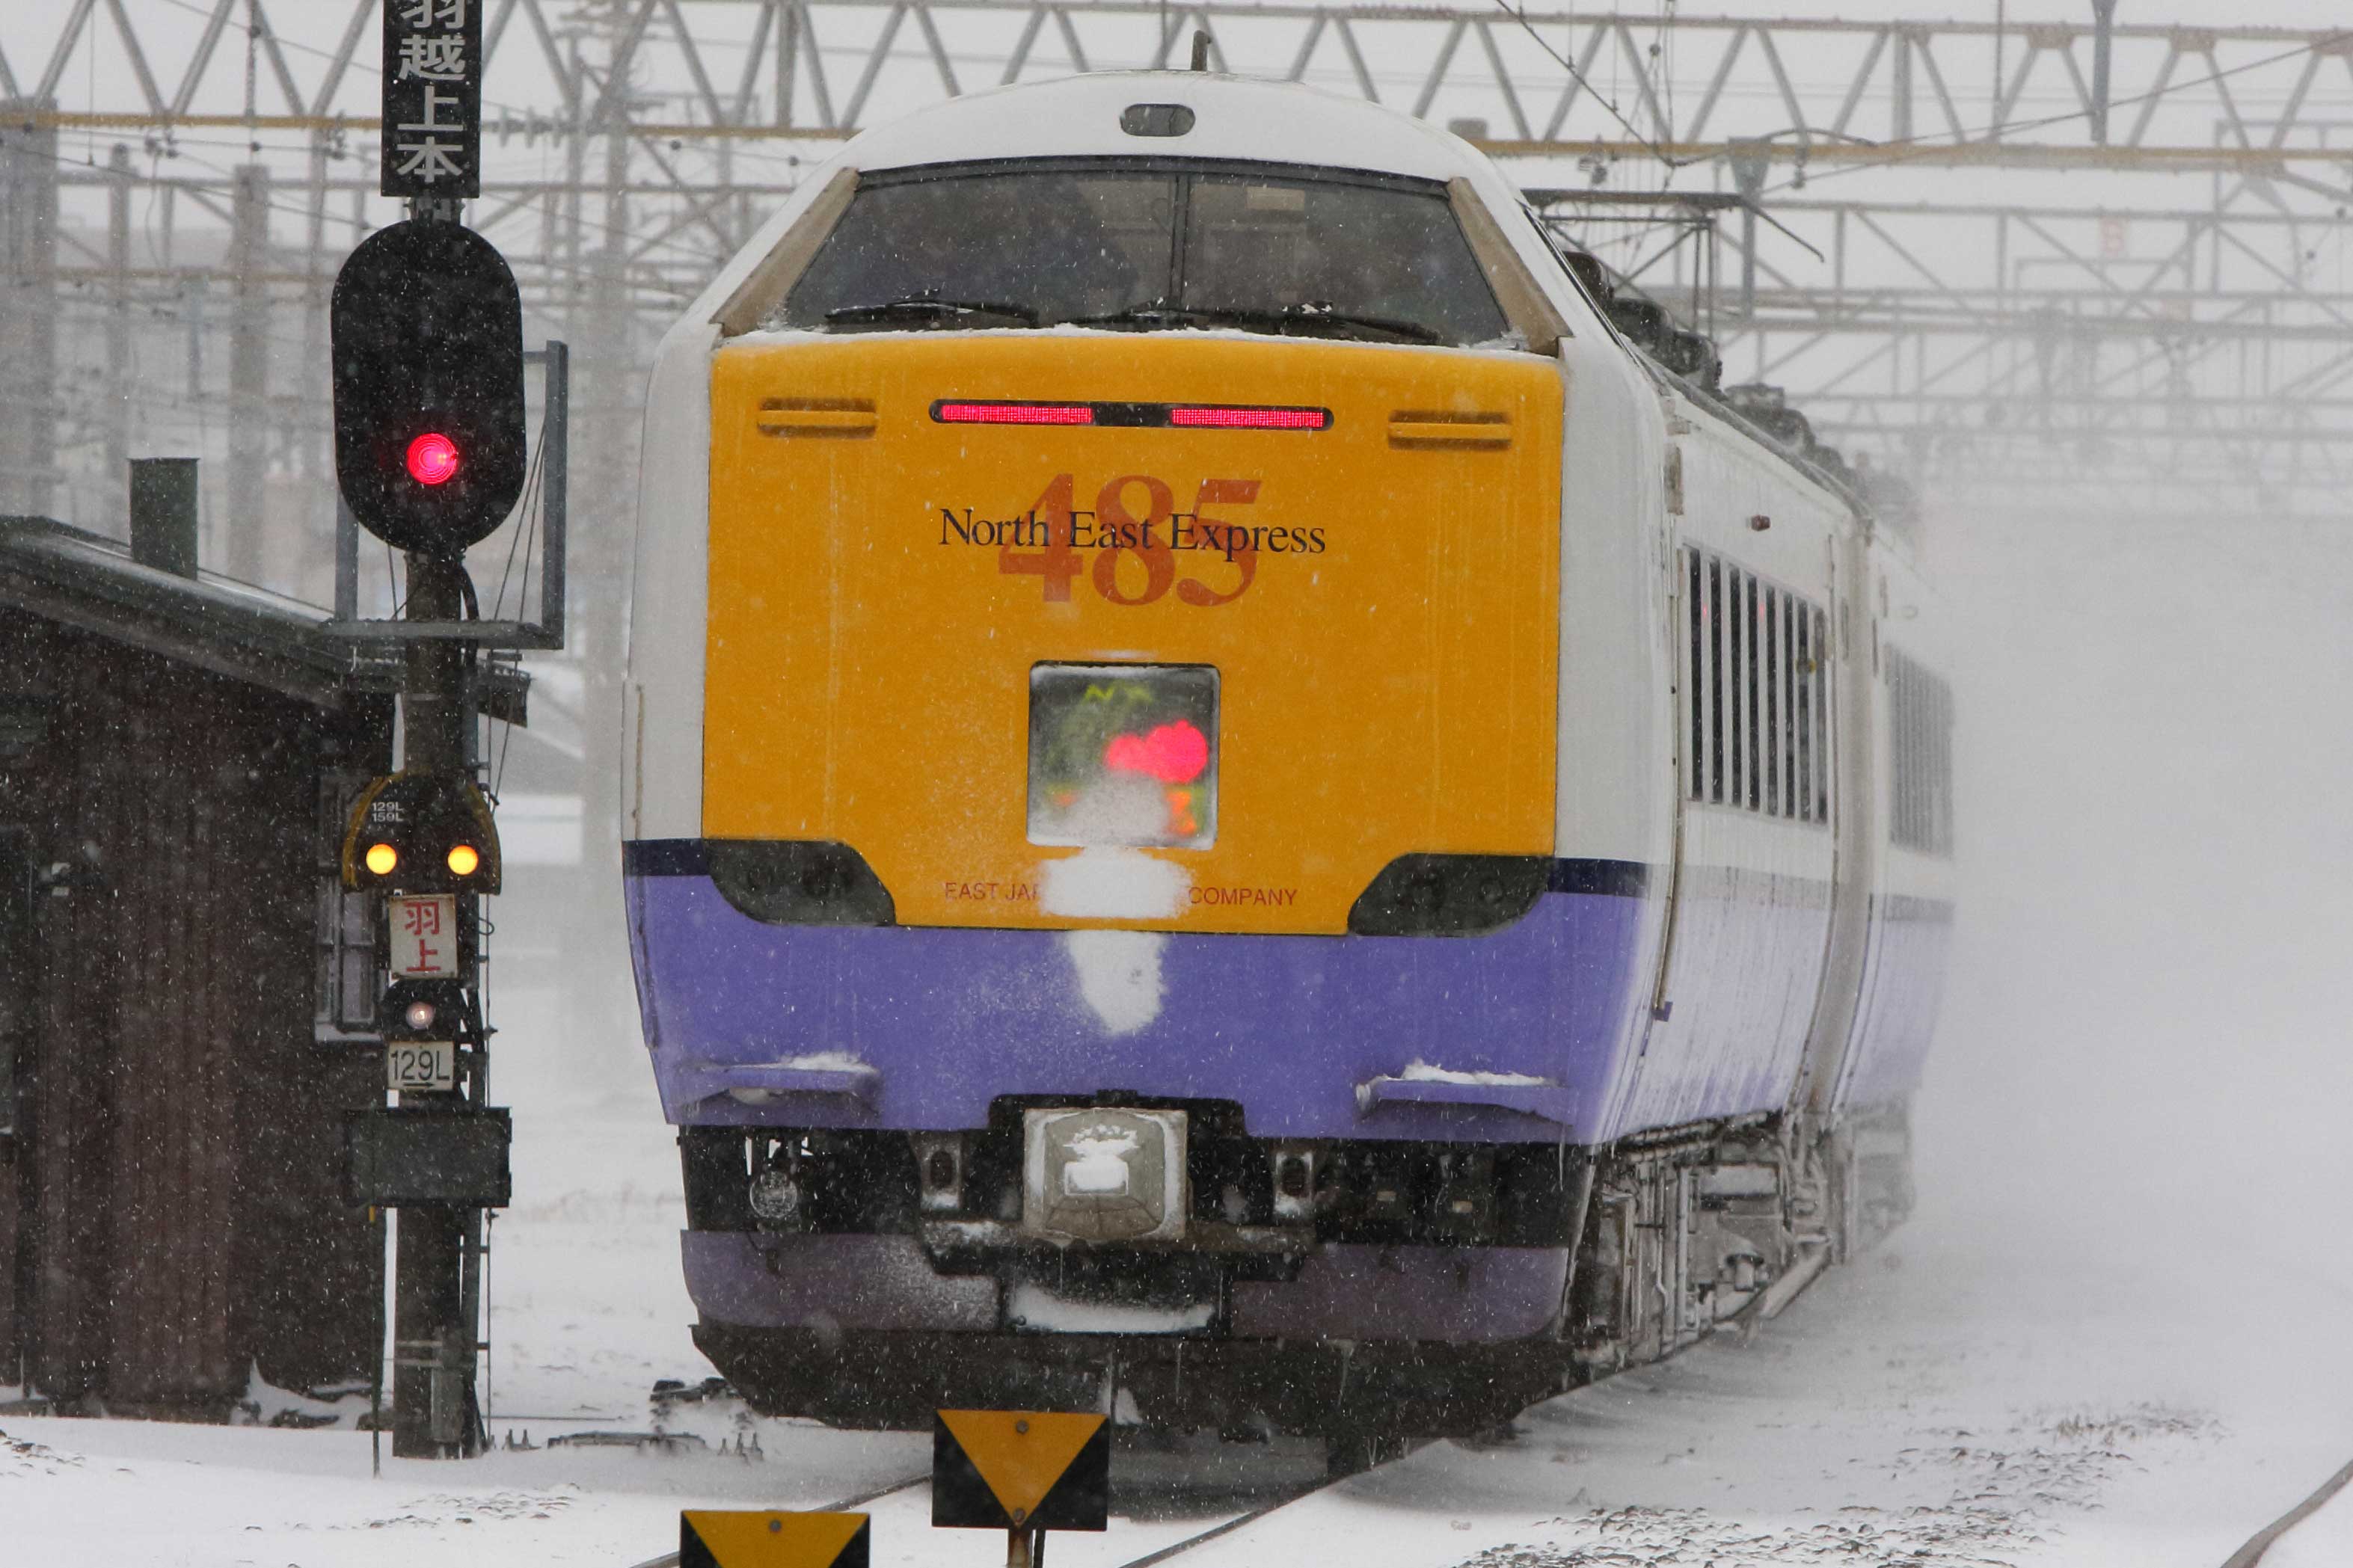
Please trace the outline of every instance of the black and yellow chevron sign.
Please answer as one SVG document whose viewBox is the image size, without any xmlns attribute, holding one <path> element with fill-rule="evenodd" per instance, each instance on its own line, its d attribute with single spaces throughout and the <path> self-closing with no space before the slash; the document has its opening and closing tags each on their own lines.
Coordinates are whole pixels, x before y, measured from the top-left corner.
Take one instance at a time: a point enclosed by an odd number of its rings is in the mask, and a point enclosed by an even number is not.
<svg viewBox="0 0 2353 1568">
<path fill-rule="evenodd" d="M 719 1510 L 681 1510 L 679 1568 L 870 1568 L 869 1516 L 863 1513 Z"/>
<path fill-rule="evenodd" d="M 1093 1531 L 1107 1529 L 1110 1433 L 1106 1417 L 1098 1414 L 1017 1411 L 941 1411 L 935 1415 L 932 1523 L 936 1527 Z"/>
</svg>

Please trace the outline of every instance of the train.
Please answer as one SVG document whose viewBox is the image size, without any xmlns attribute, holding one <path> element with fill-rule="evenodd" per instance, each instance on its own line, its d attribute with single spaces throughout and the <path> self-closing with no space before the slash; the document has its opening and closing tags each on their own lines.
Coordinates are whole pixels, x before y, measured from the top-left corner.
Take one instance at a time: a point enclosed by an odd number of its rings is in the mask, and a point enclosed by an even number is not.
<svg viewBox="0 0 2353 1568">
<path fill-rule="evenodd" d="M 966 96 L 858 135 L 805 181 L 664 337 L 649 383 L 624 713 L 623 893 L 646 1045 L 681 1153 L 695 1343 L 757 1409 L 854 1427 L 920 1427 L 938 1406 L 1103 1409 L 1124 1426 L 1326 1439 L 1335 1455 L 1493 1427 L 1529 1404 L 1757 1320 L 1901 1220 L 1912 1205 L 1910 1108 L 1933 1036 L 1954 915 L 1952 651 L 1907 526 L 1764 387 L 1725 387 L 1715 354 L 1549 231 L 1491 159 L 1430 123 L 1301 85 L 1164 70 L 1102 73 Z"/>
</svg>

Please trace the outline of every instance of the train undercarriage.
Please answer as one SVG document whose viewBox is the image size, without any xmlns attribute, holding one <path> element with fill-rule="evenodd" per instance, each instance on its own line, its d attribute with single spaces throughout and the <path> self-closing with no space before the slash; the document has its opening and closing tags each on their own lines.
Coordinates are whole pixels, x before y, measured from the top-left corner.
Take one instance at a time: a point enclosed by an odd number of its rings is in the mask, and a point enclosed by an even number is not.
<svg viewBox="0 0 2353 1568">
<path fill-rule="evenodd" d="M 689 1199 L 688 1276 L 703 1311 L 696 1342 L 755 1408 L 855 1428 L 919 1428 L 943 1405 L 1105 1409 L 1124 1425 L 1253 1437 L 1321 1435 L 1356 1459 L 1388 1442 L 1490 1430 L 1532 1403 L 1774 1316 L 1823 1269 L 1877 1242 L 1912 1206 L 1908 1121 L 1902 1108 L 1847 1121 L 1828 1135 L 1778 1115 L 1681 1129 L 1598 1150 L 1550 1144 L 1470 1145 L 1252 1140 L 1242 1135 L 1237 1109 L 1204 1102 L 1186 1107 L 1187 1214 L 1156 1243 L 1044 1242 L 1026 1222 L 1019 1105 L 1004 1106 L 987 1133 L 954 1135 L 691 1127 L 682 1133 Z"/>
</svg>

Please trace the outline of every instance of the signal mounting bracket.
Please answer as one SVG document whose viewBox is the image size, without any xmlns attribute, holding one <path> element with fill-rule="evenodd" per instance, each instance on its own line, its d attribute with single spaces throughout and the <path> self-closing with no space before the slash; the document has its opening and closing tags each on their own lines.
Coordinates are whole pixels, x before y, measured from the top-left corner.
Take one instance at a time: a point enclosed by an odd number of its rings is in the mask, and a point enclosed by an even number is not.
<svg viewBox="0 0 2353 1568">
<path fill-rule="evenodd" d="M 525 365 L 539 367 L 543 401 L 540 482 L 537 486 L 542 560 L 540 609 L 537 619 L 431 621 L 362 617 L 358 616 L 361 530 L 349 507 L 338 500 L 335 531 L 335 613 L 322 628 L 332 634 L 364 642 L 457 641 L 485 647 L 560 651 L 565 645 L 566 542 L 568 481 L 568 347 L 552 339 L 542 348 L 524 352 Z M 519 509 L 516 523 L 528 529 L 531 521 Z"/>
</svg>

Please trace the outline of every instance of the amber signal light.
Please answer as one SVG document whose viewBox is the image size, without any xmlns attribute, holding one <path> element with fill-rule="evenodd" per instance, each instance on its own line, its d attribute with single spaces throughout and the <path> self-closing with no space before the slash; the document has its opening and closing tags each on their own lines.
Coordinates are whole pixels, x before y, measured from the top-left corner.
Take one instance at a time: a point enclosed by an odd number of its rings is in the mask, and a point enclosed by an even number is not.
<svg viewBox="0 0 2353 1568">
<path fill-rule="evenodd" d="M 392 844 L 378 842 L 368 847 L 364 855 L 364 864 L 369 871 L 379 877 L 389 875 L 398 864 L 399 856 Z"/>
</svg>

